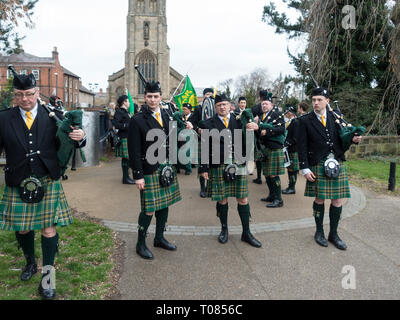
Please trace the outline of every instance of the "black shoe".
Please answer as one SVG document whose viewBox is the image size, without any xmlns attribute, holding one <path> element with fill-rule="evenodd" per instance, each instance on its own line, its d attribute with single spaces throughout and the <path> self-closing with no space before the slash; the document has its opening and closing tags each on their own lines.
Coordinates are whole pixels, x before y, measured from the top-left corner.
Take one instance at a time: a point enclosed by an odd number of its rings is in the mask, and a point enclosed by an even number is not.
<svg viewBox="0 0 400 320">
<path fill-rule="evenodd" d="M 146 244 L 141 245 L 137 244 L 136 249 L 136 253 L 141 257 L 144 259 L 149 260 L 153 260 L 154 258 L 154 257 L 151 251 L 147 248 Z"/>
<path fill-rule="evenodd" d="M 28 281 L 36 274 L 38 270 L 37 269 L 37 264 L 31 264 L 26 266 L 21 275 L 21 280 L 24 281 Z"/>
<path fill-rule="evenodd" d="M 42 280 L 39 285 L 38 290 L 39 294 L 41 295 L 43 300 L 52 300 L 56 298 L 56 290 L 54 289 L 48 288 L 50 289 L 44 289 L 42 286 L 43 277 Z"/>
<path fill-rule="evenodd" d="M 242 241 L 247 243 L 254 247 L 259 248 L 263 247 L 262 246 L 262 244 L 256 239 L 254 237 L 250 232 L 246 233 L 243 233 L 241 239 Z"/>
<path fill-rule="evenodd" d="M 186 177 L 187 176 L 191 175 L 191 172 L 187 172 L 189 171 L 185 172 Z"/>
<path fill-rule="evenodd" d="M 206 192 L 202 191 L 201 193 L 200 191 L 200 197 L 203 198 L 207 198 L 207 196 Z"/>
<path fill-rule="evenodd" d="M 261 185 L 262 184 L 262 180 L 259 178 L 256 179 L 255 180 L 254 178 L 253 183 Z"/>
<path fill-rule="evenodd" d="M 295 189 L 288 188 L 284 190 L 282 190 L 282 194 L 288 195 L 292 195 L 296 194 L 296 193 Z"/>
<path fill-rule="evenodd" d="M 317 244 L 318 244 L 323 247 L 328 247 L 328 241 L 327 241 L 323 232 L 319 232 L 317 231 L 314 237 L 315 240 Z"/>
<path fill-rule="evenodd" d="M 176 170 L 177 174 L 180 174 L 180 169 L 178 169 Z"/>
<path fill-rule="evenodd" d="M 340 250 L 344 250 L 343 251 L 347 250 L 347 245 L 341 240 L 337 234 L 333 235 L 329 235 L 328 239 L 334 246 Z"/>
<path fill-rule="evenodd" d="M 221 230 L 221 232 L 218 238 L 218 241 L 222 244 L 226 244 L 228 241 L 229 231 L 228 233 L 228 228 L 227 226 L 223 226 Z"/>
<path fill-rule="evenodd" d="M 274 201 L 273 197 L 270 196 L 266 198 L 262 198 L 261 201 L 264 202 L 273 202 Z"/>
<path fill-rule="evenodd" d="M 274 201 L 266 206 L 268 208 L 278 208 L 283 207 L 284 203 L 283 200 L 274 200 Z"/>
<path fill-rule="evenodd" d="M 62 176 L 62 180 L 65 180 L 63 181 L 68 180 L 68 176 L 67 175 L 64 175 Z"/>
<path fill-rule="evenodd" d="M 177 249 L 177 247 L 171 243 L 166 240 L 165 238 L 160 238 L 162 239 L 154 239 L 154 247 L 156 247 L 164 249 L 170 251 L 176 251 Z"/>
<path fill-rule="evenodd" d="M 122 180 L 122 182 L 123 184 L 132 185 L 136 184 L 136 181 L 129 178 L 126 178 Z"/>
<path fill-rule="evenodd" d="M 72 166 L 71 171 L 76 171 L 77 170 L 74 166 L 73 168 Z"/>
</svg>

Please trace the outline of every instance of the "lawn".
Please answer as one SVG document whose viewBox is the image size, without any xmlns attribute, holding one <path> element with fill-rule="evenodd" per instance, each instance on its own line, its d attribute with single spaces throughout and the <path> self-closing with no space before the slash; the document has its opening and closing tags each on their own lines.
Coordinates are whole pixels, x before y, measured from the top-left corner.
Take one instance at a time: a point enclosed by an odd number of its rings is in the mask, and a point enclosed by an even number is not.
<svg viewBox="0 0 400 320">
<path fill-rule="evenodd" d="M 80 218 L 74 218 L 74 223 L 70 226 L 57 229 L 60 237 L 59 253 L 56 257 L 56 282 L 57 300 L 95 300 L 108 298 L 115 293 L 116 288 L 115 269 L 115 237 L 112 231 L 97 223 Z M 21 300 L 40 299 L 37 290 L 41 277 L 38 272 L 27 284 L 20 281 L 21 270 L 26 265 L 22 250 L 18 251 L 14 232 L 0 231 L 0 300 Z M 41 239 L 40 231 L 37 231 L 35 237 L 35 253 L 40 269 L 41 267 Z"/>
</svg>

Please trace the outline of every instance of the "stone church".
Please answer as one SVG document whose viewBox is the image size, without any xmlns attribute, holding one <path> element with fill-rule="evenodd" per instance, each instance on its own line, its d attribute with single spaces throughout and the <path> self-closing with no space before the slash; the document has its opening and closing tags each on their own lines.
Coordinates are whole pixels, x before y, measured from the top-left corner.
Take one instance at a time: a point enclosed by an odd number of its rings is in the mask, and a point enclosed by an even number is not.
<svg viewBox="0 0 400 320">
<path fill-rule="evenodd" d="M 170 50 L 167 43 L 167 29 L 166 6 L 166 0 L 129 0 L 129 10 L 127 20 L 127 49 L 125 55 L 125 68 L 111 75 L 108 80 L 109 84 L 108 90 L 109 98 L 109 102 L 116 102 L 118 96 L 125 93 L 127 87 L 135 102 L 139 105 L 144 104 L 144 88 L 135 69 L 135 65 L 139 65 L 145 77 L 148 81 L 154 80 L 161 82 L 163 97 L 163 101 L 169 100 L 183 78 L 184 77 L 170 66 Z"/>
</svg>

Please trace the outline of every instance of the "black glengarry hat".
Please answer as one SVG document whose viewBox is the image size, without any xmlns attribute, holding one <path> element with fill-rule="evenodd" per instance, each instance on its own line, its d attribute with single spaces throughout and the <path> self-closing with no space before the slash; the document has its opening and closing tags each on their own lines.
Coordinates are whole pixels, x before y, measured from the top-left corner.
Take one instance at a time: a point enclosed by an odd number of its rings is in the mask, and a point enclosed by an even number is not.
<svg viewBox="0 0 400 320">
<path fill-rule="evenodd" d="M 329 98 L 329 89 L 325 88 L 317 87 L 319 88 L 314 88 L 312 91 L 312 97 L 317 96 L 323 96 L 327 98 Z"/>
<path fill-rule="evenodd" d="M 214 90 L 211 88 L 206 88 L 205 90 L 204 88 L 203 95 L 204 96 L 208 93 L 214 93 Z"/>
<path fill-rule="evenodd" d="M 26 75 L 22 75 L 17 73 L 13 66 L 9 65 L 8 69 L 12 71 L 14 79 L 13 80 L 13 85 L 14 89 L 21 90 L 28 90 L 36 87 L 36 82 L 35 78 L 33 74 Z"/>
<path fill-rule="evenodd" d="M 268 92 L 262 96 L 260 96 L 262 101 L 270 101 L 272 104 L 273 100 L 273 94 L 271 91 L 270 93 Z"/>
<path fill-rule="evenodd" d="M 146 86 L 145 87 L 145 94 L 150 93 L 162 93 L 161 86 L 160 82 L 157 82 L 153 81 L 151 82 L 147 82 Z"/>
<path fill-rule="evenodd" d="M 218 103 L 225 101 L 228 101 L 229 103 L 229 100 L 226 95 L 227 94 L 223 93 L 219 95 L 217 94 L 215 97 L 215 106 Z"/>
</svg>

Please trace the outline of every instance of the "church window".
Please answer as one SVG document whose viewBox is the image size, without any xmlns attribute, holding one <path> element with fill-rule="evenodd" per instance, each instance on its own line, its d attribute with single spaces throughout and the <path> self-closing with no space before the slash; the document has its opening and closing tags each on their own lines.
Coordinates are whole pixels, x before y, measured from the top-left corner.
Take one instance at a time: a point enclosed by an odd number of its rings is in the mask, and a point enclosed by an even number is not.
<svg viewBox="0 0 400 320">
<path fill-rule="evenodd" d="M 150 0 L 150 12 L 155 13 L 157 8 L 157 0 Z"/>
<path fill-rule="evenodd" d="M 140 12 L 144 12 L 144 0 L 138 0 L 137 3 L 137 10 Z"/>
<path fill-rule="evenodd" d="M 145 23 L 144 21 L 144 40 L 150 40 L 150 22 L 146 21 Z"/>
<path fill-rule="evenodd" d="M 146 80 L 150 82 L 152 81 L 156 81 L 156 59 L 154 55 L 148 50 L 144 50 L 139 54 L 138 63 L 140 69 Z M 139 89 L 138 93 L 140 94 L 144 94 L 144 87 L 141 81 L 139 79 Z"/>
</svg>

